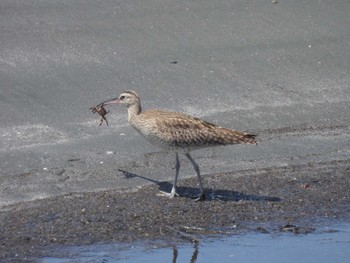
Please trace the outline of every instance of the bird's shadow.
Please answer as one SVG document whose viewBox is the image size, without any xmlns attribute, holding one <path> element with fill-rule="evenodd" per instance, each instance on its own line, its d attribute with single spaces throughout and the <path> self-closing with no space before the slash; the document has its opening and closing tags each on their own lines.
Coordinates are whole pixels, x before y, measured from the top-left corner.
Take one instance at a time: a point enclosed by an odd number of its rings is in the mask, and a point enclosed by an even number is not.
<svg viewBox="0 0 350 263">
<path fill-rule="evenodd" d="M 256 195 L 246 194 L 234 191 L 229 190 L 211 189 L 206 188 L 205 191 L 206 201 L 220 200 L 223 201 L 259 201 L 278 202 L 282 200 L 281 198 L 268 196 Z M 158 185 L 160 191 L 170 193 L 173 184 L 165 181 L 161 181 L 155 180 L 141 175 L 135 174 L 121 169 L 117 169 L 125 176 L 126 179 L 139 178 L 153 183 Z M 197 199 L 199 192 L 198 188 L 183 186 L 177 186 L 177 191 L 181 197 L 193 199 Z"/>
</svg>

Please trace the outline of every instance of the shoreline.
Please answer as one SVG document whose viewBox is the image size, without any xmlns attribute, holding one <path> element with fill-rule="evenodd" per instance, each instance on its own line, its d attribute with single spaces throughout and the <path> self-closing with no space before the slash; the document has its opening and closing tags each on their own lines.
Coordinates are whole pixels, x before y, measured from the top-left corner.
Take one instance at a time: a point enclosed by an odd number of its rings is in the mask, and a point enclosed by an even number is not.
<svg viewBox="0 0 350 263">
<path fill-rule="evenodd" d="M 162 240 L 166 242 L 178 242 L 186 236 L 196 238 L 213 235 L 241 233 L 254 231 L 263 232 L 283 231 L 282 228 L 287 225 L 296 226 L 289 231 L 299 230 L 296 233 L 307 233 L 316 229 L 324 223 L 341 220 L 350 221 L 350 194 L 348 190 L 350 185 L 350 160 L 324 162 L 231 173 L 222 173 L 203 176 L 207 200 L 196 203 L 193 199 L 198 193 L 196 178 L 179 180 L 179 192 L 182 197 L 170 198 L 156 196 L 159 190 L 170 191 L 171 184 L 164 182 L 145 186 L 135 191 L 108 190 L 99 192 L 73 193 L 57 197 L 21 203 L 9 206 L 0 213 L 1 243 L 0 254 L 1 258 L 18 258 L 47 256 L 48 250 L 63 245 L 85 245 L 98 243 L 129 242 L 140 240 Z"/>
</svg>

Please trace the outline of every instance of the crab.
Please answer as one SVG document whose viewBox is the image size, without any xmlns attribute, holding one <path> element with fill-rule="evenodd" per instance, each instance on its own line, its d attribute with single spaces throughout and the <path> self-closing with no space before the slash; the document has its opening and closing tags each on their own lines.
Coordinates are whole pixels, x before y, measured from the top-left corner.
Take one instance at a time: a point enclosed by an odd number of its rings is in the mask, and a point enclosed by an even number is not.
<svg viewBox="0 0 350 263">
<path fill-rule="evenodd" d="M 108 122 L 105 116 L 106 115 L 110 112 L 109 111 L 105 111 L 107 110 L 101 105 L 99 105 L 97 106 L 89 108 L 91 109 L 93 113 L 97 113 L 96 112 L 101 116 L 101 118 L 99 126 L 101 126 L 104 120 L 108 126 Z"/>
</svg>

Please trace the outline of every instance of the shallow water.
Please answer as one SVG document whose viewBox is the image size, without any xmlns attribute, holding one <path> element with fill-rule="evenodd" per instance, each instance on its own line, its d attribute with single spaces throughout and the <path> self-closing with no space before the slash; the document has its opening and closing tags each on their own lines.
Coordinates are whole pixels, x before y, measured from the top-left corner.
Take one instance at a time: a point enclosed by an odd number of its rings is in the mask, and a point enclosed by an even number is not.
<svg viewBox="0 0 350 263">
<path fill-rule="evenodd" d="M 227 236 L 219 238 L 209 238 L 202 241 L 197 245 L 191 244 L 184 244 L 172 247 L 166 247 L 152 246 L 145 244 L 136 243 L 132 244 L 113 244 L 82 246 L 66 247 L 59 251 L 52 251 L 56 256 L 43 258 L 40 262 L 47 263 L 90 262 L 187 262 L 195 263 L 208 262 L 276 262 L 315 262 L 319 263 L 326 262 L 350 262 L 350 256 L 349 252 L 350 246 L 350 223 L 343 223 L 335 225 L 328 226 L 307 235 L 288 233 L 277 233 L 273 234 L 251 233 L 240 235 Z"/>
</svg>

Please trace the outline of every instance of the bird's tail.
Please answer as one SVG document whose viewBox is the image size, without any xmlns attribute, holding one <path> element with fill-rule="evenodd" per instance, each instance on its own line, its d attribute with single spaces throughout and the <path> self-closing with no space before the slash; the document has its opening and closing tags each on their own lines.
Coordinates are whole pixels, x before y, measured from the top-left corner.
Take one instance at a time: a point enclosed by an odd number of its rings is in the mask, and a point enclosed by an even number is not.
<svg viewBox="0 0 350 263">
<path fill-rule="evenodd" d="M 219 133 L 217 134 L 220 138 L 220 141 L 224 144 L 257 144 L 256 135 L 251 134 L 234 130 L 229 129 L 225 128 L 221 128 Z"/>
</svg>

